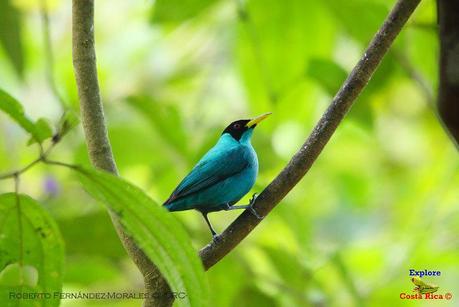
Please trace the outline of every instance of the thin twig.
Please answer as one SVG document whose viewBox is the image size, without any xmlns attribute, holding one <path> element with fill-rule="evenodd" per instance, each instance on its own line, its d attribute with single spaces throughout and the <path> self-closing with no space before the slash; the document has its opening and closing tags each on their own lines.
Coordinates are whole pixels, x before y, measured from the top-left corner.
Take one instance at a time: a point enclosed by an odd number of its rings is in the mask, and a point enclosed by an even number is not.
<svg viewBox="0 0 459 307">
<path fill-rule="evenodd" d="M 0 176 L 0 180 L 2 180 L 10 178 L 14 178 L 18 176 L 27 171 L 38 163 L 44 161 L 50 153 L 54 147 L 59 141 L 57 138 L 55 142 L 54 140 L 49 147 L 45 150 L 44 149 L 42 144 L 38 144 L 39 146 L 39 157 L 34 160 L 25 166 L 21 168 L 18 170 L 12 171 L 8 173 L 2 174 Z"/>
<path fill-rule="evenodd" d="M 343 85 L 305 143 L 281 172 L 258 197 L 254 206 L 259 214 L 266 216 L 287 194 L 303 177 L 315 161 L 329 140 L 359 94 L 366 85 L 392 43 L 421 0 L 398 0 L 382 26 L 370 43 L 364 54 Z M 209 269 L 237 246 L 260 222 L 250 211 L 246 210 L 220 235 L 219 243 L 213 242 L 201 249 L 200 254 L 205 268 Z"/>
<path fill-rule="evenodd" d="M 67 109 L 66 103 L 59 92 L 55 81 L 54 72 L 54 57 L 50 32 L 49 19 L 47 0 L 41 0 L 41 6 L 40 11 L 42 23 L 43 39 L 45 55 L 46 75 L 47 81 L 52 92 L 60 104 L 63 109 Z"/>
<path fill-rule="evenodd" d="M 43 158 L 43 163 L 51 165 L 63 166 L 64 167 L 72 169 L 79 171 L 82 169 L 77 165 L 75 165 L 59 161 L 51 160 L 49 160 L 45 158 L 44 160 Z"/>
<path fill-rule="evenodd" d="M 7 173 L 0 175 L 0 180 L 2 180 L 10 178 L 14 178 L 25 172 L 43 159 L 40 157 L 36 159 L 22 168 L 18 170 Z"/>
</svg>

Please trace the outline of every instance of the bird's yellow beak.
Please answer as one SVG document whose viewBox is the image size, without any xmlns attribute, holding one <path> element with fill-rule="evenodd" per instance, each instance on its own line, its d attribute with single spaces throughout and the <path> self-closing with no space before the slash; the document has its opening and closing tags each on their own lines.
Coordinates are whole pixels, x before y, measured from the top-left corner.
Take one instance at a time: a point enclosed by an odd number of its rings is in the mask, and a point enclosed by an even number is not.
<svg viewBox="0 0 459 307">
<path fill-rule="evenodd" d="M 259 116 L 254 118 L 247 123 L 246 126 L 247 127 L 249 128 L 257 124 L 268 117 L 268 116 L 272 114 L 271 112 L 267 112 L 269 113 L 265 113 Z"/>
</svg>

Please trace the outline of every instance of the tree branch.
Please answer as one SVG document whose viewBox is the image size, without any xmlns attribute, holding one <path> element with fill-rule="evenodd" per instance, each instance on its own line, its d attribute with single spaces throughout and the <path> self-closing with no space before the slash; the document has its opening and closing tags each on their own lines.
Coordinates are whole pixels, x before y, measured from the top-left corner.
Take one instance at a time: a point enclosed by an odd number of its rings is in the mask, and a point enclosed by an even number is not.
<svg viewBox="0 0 459 307">
<path fill-rule="evenodd" d="M 437 0 L 438 12 L 440 45 L 439 80 L 438 107 L 440 115 L 445 125 L 451 134 L 453 142 L 458 149 L 459 135 L 459 54 L 459 25 L 457 21 L 459 17 L 459 1 Z"/>
<path fill-rule="evenodd" d="M 74 71 L 78 90 L 78 94 L 80 102 L 82 122 L 85 134 L 90 159 L 94 166 L 116 174 L 117 170 L 111 148 L 105 123 L 103 109 L 100 99 L 96 62 L 96 57 L 94 45 L 94 25 L 93 21 L 94 13 L 94 5 L 93 0 L 84 0 L 80 1 L 74 0 L 72 8 L 72 51 Z"/>
<path fill-rule="evenodd" d="M 259 214 L 266 216 L 287 194 L 303 177 L 310 168 L 329 140 L 359 94 L 366 85 L 392 43 L 421 0 L 398 0 L 382 26 L 370 43 L 363 56 L 346 80 L 328 108 L 304 144 L 281 172 L 266 188 L 258 197 L 254 206 Z M 218 243 L 212 242 L 199 251 L 205 268 L 209 269 L 237 246 L 260 222 L 250 211 L 246 210 L 221 234 L 221 239 Z"/>
<path fill-rule="evenodd" d="M 258 212 L 265 216 L 272 210 L 301 179 L 312 165 L 330 138 L 358 95 L 365 86 L 395 38 L 421 0 L 399 0 L 381 28 L 370 44 L 364 55 L 352 72 L 309 137 L 301 148 L 284 169 L 259 196 L 255 205 Z M 94 8 L 92 0 L 73 0 L 73 59 L 81 107 L 82 118 L 90 159 L 95 166 L 116 174 L 117 170 L 113 157 L 104 120 L 103 110 L 100 100 L 95 59 L 93 13 Z M 145 306 L 170 306 L 173 300 L 166 282 L 157 269 L 145 255 L 123 231 L 116 218 L 112 215 L 115 226 L 126 249 L 144 276 L 147 290 L 151 299 L 145 302 Z M 221 240 L 218 244 L 212 243 L 201 249 L 200 255 L 206 269 L 210 268 L 227 254 L 257 226 L 260 221 L 249 212 L 245 211 L 221 234 Z"/>
<path fill-rule="evenodd" d="M 73 63 L 80 104 L 82 122 L 90 160 L 95 167 L 117 174 L 117 170 L 110 144 L 104 118 L 103 108 L 100 98 L 96 64 L 96 56 L 94 44 L 94 0 L 73 0 L 72 9 L 72 41 Z M 156 267 L 137 245 L 124 231 L 115 214 L 110 212 L 111 217 L 116 230 L 127 252 L 139 269 L 144 277 L 147 294 L 147 298 L 144 302 L 145 306 L 170 306 L 173 300 L 169 286 Z"/>
</svg>

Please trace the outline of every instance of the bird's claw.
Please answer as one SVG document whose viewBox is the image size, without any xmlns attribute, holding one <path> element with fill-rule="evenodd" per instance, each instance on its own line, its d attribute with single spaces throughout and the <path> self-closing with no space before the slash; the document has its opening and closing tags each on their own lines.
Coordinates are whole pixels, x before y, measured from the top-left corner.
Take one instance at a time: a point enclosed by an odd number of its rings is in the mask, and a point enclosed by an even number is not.
<svg viewBox="0 0 459 307">
<path fill-rule="evenodd" d="M 255 217 L 258 219 L 261 220 L 265 217 L 260 215 L 259 215 L 257 211 L 256 211 L 254 207 L 250 206 L 249 209 L 252 214 L 256 216 Z"/>
<path fill-rule="evenodd" d="M 262 220 L 264 217 L 258 214 L 254 207 L 252 205 L 248 208 L 250 211 L 257 219 Z"/>
<path fill-rule="evenodd" d="M 249 208 L 248 208 L 253 215 L 258 219 L 260 220 L 264 218 L 264 217 L 258 214 L 258 213 L 253 206 L 258 196 L 258 194 L 256 193 L 254 193 L 251 198 L 249 204 Z"/>
</svg>

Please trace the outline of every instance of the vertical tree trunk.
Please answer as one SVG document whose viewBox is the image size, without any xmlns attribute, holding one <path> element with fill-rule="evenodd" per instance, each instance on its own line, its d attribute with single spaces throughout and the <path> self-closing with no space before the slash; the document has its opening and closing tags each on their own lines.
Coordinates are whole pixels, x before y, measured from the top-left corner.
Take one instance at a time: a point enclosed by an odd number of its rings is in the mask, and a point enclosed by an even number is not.
<svg viewBox="0 0 459 307">
<path fill-rule="evenodd" d="M 440 50 L 439 81 L 438 107 L 440 116 L 454 139 L 459 143 L 459 1 L 455 0 L 437 0 L 439 25 Z"/>
<path fill-rule="evenodd" d="M 94 0 L 73 0 L 72 11 L 72 42 L 73 62 L 80 103 L 81 115 L 88 151 L 91 162 L 95 167 L 117 174 L 117 170 L 106 128 L 103 107 L 101 101 L 97 74 L 96 59 L 94 44 Z M 145 282 L 146 298 L 144 302 L 144 306 L 171 306 L 173 301 L 172 293 L 166 281 L 152 262 L 126 233 L 120 224 L 116 215 L 110 212 L 111 217 L 116 230 L 126 250 L 144 277 Z"/>
</svg>

